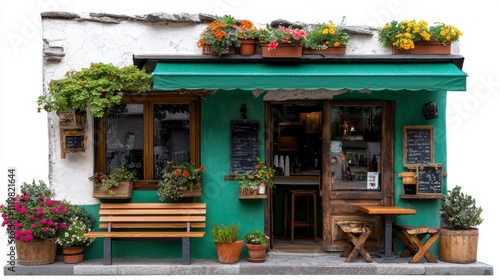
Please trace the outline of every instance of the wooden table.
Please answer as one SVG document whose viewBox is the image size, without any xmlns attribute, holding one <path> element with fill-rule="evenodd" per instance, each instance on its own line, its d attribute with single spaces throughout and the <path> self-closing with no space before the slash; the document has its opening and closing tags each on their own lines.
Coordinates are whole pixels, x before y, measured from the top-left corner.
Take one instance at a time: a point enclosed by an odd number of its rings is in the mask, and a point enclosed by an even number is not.
<svg viewBox="0 0 500 280">
<path fill-rule="evenodd" d="M 372 215 L 382 215 L 385 230 L 384 231 L 384 253 L 383 260 L 393 260 L 394 258 L 392 252 L 392 227 L 393 219 L 394 215 L 409 215 L 416 214 L 416 210 L 412 209 L 394 206 L 385 206 L 363 205 L 358 205 L 357 207 L 359 210 Z"/>
</svg>

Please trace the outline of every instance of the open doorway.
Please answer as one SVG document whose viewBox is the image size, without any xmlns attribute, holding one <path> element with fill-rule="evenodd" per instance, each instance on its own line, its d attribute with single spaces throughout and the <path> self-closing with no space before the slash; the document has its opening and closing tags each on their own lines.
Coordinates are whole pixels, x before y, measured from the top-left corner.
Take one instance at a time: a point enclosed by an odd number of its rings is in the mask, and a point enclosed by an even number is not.
<svg viewBox="0 0 500 280">
<path fill-rule="evenodd" d="M 322 155 L 322 102 L 294 102 L 277 102 L 267 104 L 268 120 L 267 146 L 271 162 L 276 171 L 275 183 L 276 187 L 271 194 L 268 206 L 268 215 L 270 223 L 271 251 L 313 253 L 323 252 L 323 222 L 320 189 L 321 185 Z M 304 192 L 312 195 L 293 195 L 291 194 Z M 292 214 L 295 218 L 292 224 Z M 313 212 L 316 207 L 316 216 Z M 293 203 L 291 198 L 295 198 Z"/>
</svg>

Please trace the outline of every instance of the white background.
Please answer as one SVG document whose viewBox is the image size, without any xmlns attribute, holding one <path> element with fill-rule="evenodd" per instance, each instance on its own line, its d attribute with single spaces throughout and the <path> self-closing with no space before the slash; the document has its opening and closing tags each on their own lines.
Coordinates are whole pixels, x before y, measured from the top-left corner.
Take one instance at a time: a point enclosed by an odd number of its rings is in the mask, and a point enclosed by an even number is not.
<svg viewBox="0 0 500 280">
<path fill-rule="evenodd" d="M 18 183 L 34 179 L 48 181 L 48 130 L 46 113 L 37 113 L 36 98 L 43 93 L 42 82 L 42 38 L 40 13 L 45 11 L 94 12 L 134 15 L 156 12 L 175 13 L 206 13 L 214 15 L 230 14 L 239 19 L 249 19 L 257 23 L 266 23 L 276 19 L 284 19 L 309 23 L 328 21 L 338 22 L 346 15 L 347 25 L 366 25 L 378 27 L 391 20 L 424 19 L 430 23 L 438 21 L 457 26 L 464 34 L 460 41 L 460 52 L 465 58 L 464 70 L 468 75 L 466 92 L 448 92 L 448 108 L 439 108 L 442 117 L 446 113 L 448 120 L 448 162 L 446 169 L 448 176 L 448 189 L 460 184 L 465 192 L 472 195 L 483 208 L 484 223 L 479 226 L 480 231 L 478 261 L 496 266 L 500 263 L 495 255 L 498 245 L 495 241 L 495 234 L 499 201 L 496 195 L 500 186 L 498 179 L 500 160 L 498 130 L 500 95 L 500 77 L 498 67 L 498 31 L 496 1 L 427 1 L 380 0 L 364 1 L 357 0 L 343 1 L 324 0 L 310 1 L 229 0 L 207 1 L 184 0 L 180 1 L 163 1 L 143 0 L 139 1 L 97 0 L 76 1 L 62 0 L 2 0 L 0 4 L 0 36 L 1 47 L 0 56 L 0 202 L 4 202 L 7 195 L 7 170 L 12 167 L 16 169 Z M 4 251 L 6 242 L 5 229 L 1 229 L 0 252 Z M 278 279 L 305 279 L 305 276 L 283 276 Z M 2 252 L 0 267 L 4 265 L 6 257 Z M 342 276 L 342 278 L 352 278 L 360 276 Z"/>
</svg>

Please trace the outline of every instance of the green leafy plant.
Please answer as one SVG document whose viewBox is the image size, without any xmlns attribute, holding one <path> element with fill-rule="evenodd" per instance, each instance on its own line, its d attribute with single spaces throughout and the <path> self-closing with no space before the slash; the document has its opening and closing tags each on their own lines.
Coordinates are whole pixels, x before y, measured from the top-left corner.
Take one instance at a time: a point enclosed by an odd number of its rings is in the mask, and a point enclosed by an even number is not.
<svg viewBox="0 0 500 280">
<path fill-rule="evenodd" d="M 58 232 L 66 228 L 66 221 L 68 217 L 68 211 L 63 203 L 57 202 L 52 199 L 53 192 L 41 179 L 38 183 L 34 181 L 30 184 L 24 182 L 21 186 L 21 193 L 13 197 L 6 200 L 6 203 L 0 206 L 0 212 L 3 219 L 2 226 L 6 226 L 8 235 L 22 242 L 28 242 L 34 239 L 44 239 L 56 237 Z"/>
<path fill-rule="evenodd" d="M 250 232 L 249 232 L 244 236 L 243 241 L 247 244 L 252 244 L 263 245 L 263 246 L 267 245 L 269 241 L 269 237 L 267 236 L 262 232 L 258 230 Z"/>
<path fill-rule="evenodd" d="M 239 234 L 239 230 L 237 226 L 233 223 L 228 226 L 222 225 L 220 225 L 213 223 L 213 226 L 211 232 L 213 239 L 215 243 L 233 243 L 237 241 L 238 239 Z"/>
<path fill-rule="evenodd" d="M 100 188 L 105 193 L 109 195 L 113 195 L 116 193 L 111 189 L 118 187 L 120 181 L 132 182 L 136 180 L 136 170 L 130 171 L 124 166 L 114 169 L 108 176 L 103 172 L 98 172 L 89 177 L 89 181 L 93 182 L 95 188 Z"/>
<path fill-rule="evenodd" d="M 160 200 L 164 200 L 168 198 L 175 200 L 181 198 L 188 189 L 188 187 L 191 192 L 195 186 L 201 186 L 201 181 L 204 170 L 205 170 L 203 166 L 198 168 L 194 164 L 189 162 L 184 162 L 180 164 L 175 164 L 171 161 L 168 161 L 163 175 L 163 179 L 159 183 L 157 192 L 159 196 Z"/>
<path fill-rule="evenodd" d="M 304 45 L 305 48 L 314 49 L 326 49 L 331 46 L 336 47 L 340 46 L 345 45 L 349 42 L 349 35 L 343 31 L 343 27 L 345 19 L 344 17 L 341 24 L 337 25 L 330 22 L 324 23 L 320 23 L 308 28 L 307 33 L 307 39 Z"/>
<path fill-rule="evenodd" d="M 197 43 L 197 47 L 202 47 L 206 44 L 210 45 L 211 51 L 218 55 L 227 54 L 230 47 L 240 47 L 240 41 L 238 35 L 237 24 L 237 20 L 233 16 L 229 15 L 225 15 L 221 17 L 217 17 L 214 21 L 210 23 L 207 27 L 202 33 Z"/>
<path fill-rule="evenodd" d="M 307 30 L 303 29 L 280 26 L 277 28 L 272 28 L 268 23 L 265 29 L 260 29 L 259 41 L 268 43 L 268 50 L 270 51 L 274 50 L 278 47 L 279 43 L 290 43 L 296 45 L 304 44 L 307 39 Z"/>
<path fill-rule="evenodd" d="M 75 246 L 89 246 L 94 242 L 94 238 L 84 238 L 83 235 L 88 232 L 92 231 L 92 228 L 95 222 L 95 220 L 85 208 L 80 208 L 75 205 L 68 204 L 67 206 L 69 219 L 67 222 L 67 227 L 63 230 L 59 231 L 58 236 L 56 243 L 62 246 L 68 247 Z"/>
<path fill-rule="evenodd" d="M 460 186 L 456 186 L 450 191 L 448 191 L 448 195 L 442 198 L 439 212 L 444 223 L 449 230 L 467 230 L 480 224 L 484 221 L 481 217 L 483 209 L 476 206 L 476 200 L 471 196 L 463 193 Z"/>
<path fill-rule="evenodd" d="M 384 25 L 384 26 L 378 33 L 379 37 L 379 41 L 383 43 L 384 47 L 390 47 L 394 46 L 399 49 L 405 50 L 414 49 L 414 41 L 429 41 L 436 40 L 443 44 L 450 42 L 454 42 L 458 41 L 460 36 L 463 35 L 460 30 L 453 26 L 442 23 L 437 23 L 433 26 L 429 26 L 427 22 L 423 20 L 418 21 L 414 20 L 404 20 L 402 21 L 392 21 Z"/>
<path fill-rule="evenodd" d="M 111 64 L 101 63 L 92 63 L 89 68 L 84 68 L 79 71 L 71 71 L 67 72 L 64 78 L 50 81 L 47 92 L 38 97 L 37 104 L 39 113 L 42 109 L 48 112 L 54 112 L 58 114 L 59 112 L 70 109 L 85 110 L 89 105 L 91 114 L 93 117 L 102 117 L 107 109 L 111 108 L 113 105 L 120 104 L 125 91 L 134 91 L 138 93 L 149 91 L 152 83 L 152 75 L 145 72 L 132 65 L 119 68 Z"/>
</svg>

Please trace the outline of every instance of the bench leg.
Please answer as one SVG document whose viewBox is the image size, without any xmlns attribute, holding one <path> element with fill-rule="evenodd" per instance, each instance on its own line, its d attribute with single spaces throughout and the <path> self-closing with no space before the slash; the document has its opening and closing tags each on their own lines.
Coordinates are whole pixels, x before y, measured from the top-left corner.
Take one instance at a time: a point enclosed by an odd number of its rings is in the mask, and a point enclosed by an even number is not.
<svg viewBox="0 0 500 280">
<path fill-rule="evenodd" d="M 436 233 L 430 235 L 427 241 L 423 244 L 418 236 L 410 236 L 412 240 L 412 243 L 416 245 L 419 248 L 418 251 L 410 261 L 410 263 L 416 263 L 420 262 L 421 258 L 424 257 L 426 258 L 428 262 L 432 263 L 436 263 L 437 262 L 433 256 L 431 255 L 429 251 L 428 251 L 433 244 L 437 239 L 439 235 Z"/>
<path fill-rule="evenodd" d="M 190 238 L 188 237 L 183 237 L 182 240 L 182 248 L 183 260 L 183 264 L 188 265 L 192 264 L 191 263 L 190 244 Z"/>
<path fill-rule="evenodd" d="M 112 242 L 111 238 L 103 238 L 103 257 L 104 265 L 111 265 L 112 263 Z"/>
</svg>

